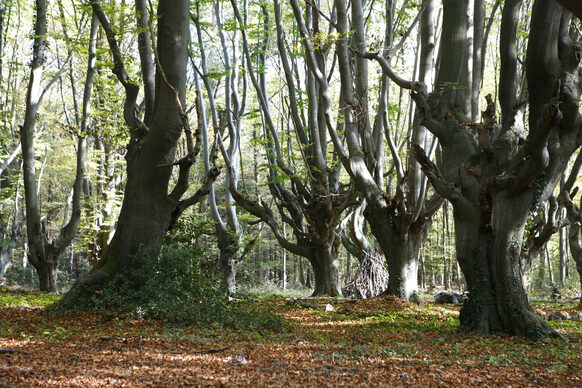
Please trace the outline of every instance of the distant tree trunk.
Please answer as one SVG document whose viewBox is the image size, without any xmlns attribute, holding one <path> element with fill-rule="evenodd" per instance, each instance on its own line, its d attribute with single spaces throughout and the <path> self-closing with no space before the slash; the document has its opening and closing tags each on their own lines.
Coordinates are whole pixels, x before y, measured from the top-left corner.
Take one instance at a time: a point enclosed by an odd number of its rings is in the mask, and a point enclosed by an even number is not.
<svg viewBox="0 0 582 388">
<path fill-rule="evenodd" d="M 567 275 L 568 246 L 568 237 L 567 228 L 565 227 L 559 230 L 559 284 L 561 287 L 565 287 L 565 283 Z"/>
<path fill-rule="evenodd" d="M 420 257 L 419 262 L 420 286 L 423 290 L 427 288 L 426 275 L 426 271 L 425 258 L 421 253 Z"/>
<path fill-rule="evenodd" d="M 462 282 L 460 264 L 459 266 L 458 261 L 455 261 L 456 274 L 457 288 L 458 292 L 463 292 L 463 284 Z"/>
<path fill-rule="evenodd" d="M 553 270 L 552 262 L 550 254 L 549 249 L 547 246 L 544 251 L 545 255 L 545 256 L 549 278 L 550 285 L 554 285 L 555 284 Z"/>
<path fill-rule="evenodd" d="M 576 264 L 576 268 L 580 279 L 580 284 L 582 287 L 582 248 L 580 244 L 580 235 L 582 223 L 582 213 L 581 209 L 582 205 L 582 195 L 581 197 L 579 206 L 574 205 L 569 193 L 564 193 L 563 200 L 564 198 L 564 204 L 567 211 L 567 215 L 570 222 L 570 228 L 568 236 L 569 245 L 573 260 Z M 571 194 L 573 198 L 578 190 L 575 188 L 576 191 Z M 582 306 L 582 296 L 580 299 L 580 303 Z"/>
<path fill-rule="evenodd" d="M 576 264 L 576 268 L 580 279 L 580 285 L 582 288 L 582 248 L 579 241 L 580 229 L 580 221 L 579 221 L 571 225 L 569 236 L 570 249 L 572 253 L 572 258 Z M 582 306 L 582 296 L 580 299 L 580 303 Z"/>
<path fill-rule="evenodd" d="M 7 271 L 12 265 L 10 260 L 11 255 L 15 248 L 22 244 L 23 227 L 24 223 L 22 219 L 22 214 L 19 203 L 20 199 L 20 194 L 19 185 L 18 183 L 14 195 L 14 204 L 11 216 L 7 216 L 8 219 L 4 219 L 0 220 L 0 283 L 2 283 Z M 3 207 L 1 210 L 4 212 Z"/>
<path fill-rule="evenodd" d="M 451 279 L 452 275 L 451 271 L 450 260 L 447 249 L 447 244 L 446 233 L 447 227 L 445 214 L 443 211 L 443 220 L 441 234 L 442 232 L 442 238 L 441 242 L 443 249 L 443 285 L 446 290 L 451 289 Z"/>
</svg>

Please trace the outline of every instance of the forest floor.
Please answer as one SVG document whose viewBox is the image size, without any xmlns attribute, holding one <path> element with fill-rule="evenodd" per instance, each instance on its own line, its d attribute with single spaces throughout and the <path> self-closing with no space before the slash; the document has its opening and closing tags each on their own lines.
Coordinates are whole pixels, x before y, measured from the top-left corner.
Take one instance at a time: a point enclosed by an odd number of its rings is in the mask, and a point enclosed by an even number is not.
<svg viewBox="0 0 582 388">
<path fill-rule="evenodd" d="M 105 317 L 89 313 L 58 316 L 44 314 L 46 299 L 39 294 L 27 293 L 16 294 L 0 290 L 0 386 L 26 387 L 209 386 L 278 386 L 375 386 L 535 386 L 582 387 L 582 322 L 578 320 L 551 321 L 551 325 L 566 338 L 537 342 L 515 337 L 492 335 L 481 336 L 458 333 L 458 306 L 438 306 L 428 303 L 418 306 L 390 297 L 361 301 L 335 300 L 285 300 L 281 298 L 258 299 L 261 308 L 273 310 L 291 323 L 281 332 L 227 329 L 212 324 L 201 326 L 168 325 L 162 322 Z M 537 311 L 550 315 L 558 311 L 572 314 L 577 306 L 571 303 L 535 305 Z M 329 302 L 334 311 L 323 309 Z"/>
</svg>

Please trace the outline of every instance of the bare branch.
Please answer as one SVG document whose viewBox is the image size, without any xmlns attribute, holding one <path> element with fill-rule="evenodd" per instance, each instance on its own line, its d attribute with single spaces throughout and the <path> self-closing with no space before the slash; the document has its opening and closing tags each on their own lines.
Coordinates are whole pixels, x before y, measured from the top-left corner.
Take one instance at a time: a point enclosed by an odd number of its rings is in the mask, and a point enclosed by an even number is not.
<svg viewBox="0 0 582 388">
<path fill-rule="evenodd" d="M 427 90 L 426 86 L 422 83 L 413 81 L 405 80 L 396 74 L 393 70 L 388 60 L 382 56 L 378 53 L 372 52 L 360 52 L 354 48 L 350 47 L 350 50 L 356 55 L 368 59 L 377 61 L 381 67 L 385 75 L 388 77 L 401 88 L 406 89 L 413 90 L 418 92 L 425 96 L 427 95 Z"/>
<path fill-rule="evenodd" d="M 185 210 L 190 207 L 200 202 L 210 191 L 211 187 L 216 179 L 220 174 L 220 169 L 216 167 L 212 167 L 208 172 L 204 184 L 190 197 L 183 200 L 178 203 L 176 207 L 171 216 L 171 220 L 169 225 L 168 230 L 172 229 L 175 224 Z M 181 178 L 184 174 L 179 174 Z M 184 176 L 188 176 L 185 173 Z"/>
<path fill-rule="evenodd" d="M 467 217 L 479 217 L 479 208 L 469 200 L 463 196 L 459 187 L 447 181 L 441 174 L 438 168 L 426 155 L 422 147 L 415 143 L 411 148 L 411 151 L 421 167 L 423 171 L 437 192 L 443 197 L 448 200 L 454 205 L 457 212 Z"/>
</svg>

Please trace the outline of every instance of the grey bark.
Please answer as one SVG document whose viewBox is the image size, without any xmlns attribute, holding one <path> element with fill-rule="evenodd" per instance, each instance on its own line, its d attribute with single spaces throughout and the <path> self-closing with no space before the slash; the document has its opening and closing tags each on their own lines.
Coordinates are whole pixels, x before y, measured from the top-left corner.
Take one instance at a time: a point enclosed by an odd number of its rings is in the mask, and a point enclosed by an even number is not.
<svg viewBox="0 0 582 388">
<path fill-rule="evenodd" d="M 215 168 L 207 175 L 204 184 L 190 197 L 182 198 L 188 187 L 188 172 L 201 148 L 199 136 L 194 144 L 187 116 L 183 109 L 185 97 L 189 34 L 189 2 L 184 0 L 174 1 L 159 1 L 157 12 L 158 19 L 157 44 L 151 48 L 156 53 L 155 107 L 150 126 L 146 125 L 136 114 L 136 100 L 138 89 L 127 73 L 121 57 L 117 40 L 99 3 L 95 1 L 91 4 L 106 34 L 114 60 L 113 72 L 127 91 L 123 114 L 131 134 L 127 155 L 127 180 L 122 206 L 114 236 L 103 258 L 94 268 L 91 274 L 81 279 L 62 300 L 65 305 L 73 304 L 84 292 L 93 292 L 91 286 L 100 287 L 112 275 L 136 266 L 134 259 L 139 252 L 156 257 L 160 250 L 162 239 L 186 208 L 200 201 L 209 192 L 209 187 L 219 173 Z M 188 154 L 175 162 L 176 145 L 183 131 L 187 136 Z M 178 166 L 179 173 L 176 185 L 170 188 L 170 179 L 173 166 Z"/>
<path fill-rule="evenodd" d="M 275 19 L 277 30 L 277 46 L 286 82 L 288 106 L 297 141 L 303 150 L 303 163 L 307 170 L 307 178 L 301 179 L 297 171 L 285 162 L 279 139 L 279 132 L 271 116 L 264 74 L 257 73 L 249 52 L 249 44 L 245 29 L 241 30 L 249 77 L 256 91 L 264 121 L 264 133 L 269 151 L 266 155 L 269 165 L 269 188 L 282 221 L 291 228 L 294 241 L 289 240 L 267 205 L 244 197 L 231 186 L 231 192 L 237 203 L 269 226 L 282 247 L 290 252 L 307 258 L 312 266 L 315 283 L 313 295 L 340 295 L 337 251 L 339 242 L 336 230 L 342 212 L 349 204 L 351 193 L 339 184 L 339 167 L 327 165 L 327 127 L 332 125 L 325 66 L 325 60 L 328 49 L 322 46 L 310 51 L 309 62 L 310 69 L 317 69 L 317 73 L 309 72 L 306 80 L 308 99 L 306 121 L 299 107 L 296 86 L 298 81 L 295 77 L 294 64 L 289 57 L 282 19 L 281 3 L 275 2 Z M 307 31 L 306 22 L 312 27 L 314 35 L 318 32 L 320 27 L 319 19 L 320 15 L 313 3 L 307 6 L 305 19 L 302 10 L 295 1 L 291 3 L 296 19 L 301 20 L 302 33 L 311 38 L 311 33 Z M 242 24 L 242 18 L 235 1 L 231 1 L 237 20 Z M 289 186 L 283 185 L 282 178 L 289 179 Z M 264 50 L 258 57 L 264 63 Z M 268 15 L 263 6 L 262 15 Z"/>
<path fill-rule="evenodd" d="M 214 128 L 222 136 L 227 131 L 230 145 L 225 150 L 225 159 L 228 164 L 227 173 L 225 177 L 225 198 L 221 201 L 227 204 L 225 211 L 226 223 L 219 212 L 215 190 L 211 188 L 208 198 L 211 217 L 214 219 L 220 253 L 219 262 L 221 273 L 221 287 L 234 294 L 236 290 L 236 269 L 243 257 L 239 251 L 241 247 L 242 229 L 239 223 L 234 200 L 230 191 L 231 181 L 234 188 L 238 189 L 239 169 L 239 157 L 240 133 L 245 106 L 246 92 L 246 78 L 243 82 L 242 101 L 239 95 L 238 87 L 239 83 L 237 57 L 239 40 L 232 37 L 233 43 L 232 48 L 227 47 L 226 39 L 222 24 L 222 9 L 218 2 L 214 2 L 214 15 L 221 45 L 225 76 L 224 85 L 224 110 L 219 113 L 213 95 L 214 91 L 209 82 L 205 51 L 203 42 L 202 31 L 199 21 L 200 16 L 199 5 L 197 5 L 197 17 L 195 21 L 201 56 L 201 67 L 204 84 L 207 91 Z M 209 141 L 204 106 L 200 99 L 200 115 L 199 126 L 202 130 L 204 162 L 206 172 L 211 168 Z"/>
<path fill-rule="evenodd" d="M 565 206 L 567 210 L 567 215 L 571 224 L 568 236 L 569 245 L 572 257 L 576 265 L 576 269 L 580 278 L 580 283 L 582 286 L 582 248 L 580 244 L 580 233 L 582 222 L 582 212 L 579 206 L 574 205 L 569 194 L 565 194 Z M 579 303 L 582 305 L 582 296 Z M 582 198 L 581 200 L 581 206 L 582 204 Z"/>
<path fill-rule="evenodd" d="M 476 135 L 467 131 L 463 123 L 447 113 L 456 109 L 443 99 L 427 101 L 417 93 L 413 95 L 424 116 L 424 123 L 441 141 L 443 158 L 440 170 L 425 157 L 420 147 L 415 147 L 415 154 L 436 190 L 453 204 L 456 230 L 457 258 L 465 276 L 470 294 L 460 313 L 461 329 L 481 333 L 500 331 L 539 339 L 555 334 L 540 317 L 535 314 L 528 302 L 521 278 L 520 255 L 526 221 L 532 209 L 549 198 L 558 182 L 572 154 L 580 145 L 581 131 L 578 107 L 581 90 L 580 74 L 578 67 L 578 44 L 568 39 L 567 28 L 569 19 L 555 2 L 534 2 L 526 63 L 530 104 L 529 134 L 523 141 L 524 129 L 514 125 L 502 128 L 496 123 L 495 108 L 491 100 Z M 439 82 L 456 82 L 456 72 L 447 67 L 439 69 Z M 451 57 L 450 50 L 456 45 L 441 45 L 441 59 Z M 443 39 L 451 36 L 448 29 L 456 30 L 458 25 L 443 23 Z M 457 2 L 445 1 L 445 12 L 459 13 L 451 7 Z"/>
<path fill-rule="evenodd" d="M 81 211 L 81 196 L 85 170 L 84 163 L 86 142 L 81 129 L 78 136 L 76 168 L 76 176 L 73 186 L 72 209 L 70 218 L 60 230 L 56 239 L 49 235 L 47 229 L 47 219 L 41 215 L 36 177 L 35 164 L 34 144 L 33 140 L 38 111 L 47 88 L 54 83 L 55 78 L 43 89 L 41 84 L 46 48 L 46 0 L 36 0 L 35 37 L 33 47 L 33 57 L 26 101 L 26 108 L 24 122 L 21 129 L 21 143 L 23 158 L 23 174 L 25 194 L 28 249 L 28 259 L 36 270 L 39 277 L 41 291 L 57 291 L 57 269 L 60 256 L 75 236 L 80 219 Z M 90 88 L 90 83 L 85 85 Z"/>
<path fill-rule="evenodd" d="M 386 258 L 389 275 L 387 293 L 408 299 L 417 288 L 418 259 L 420 247 L 426 235 L 427 223 L 440 205 L 441 201 L 438 197 L 426 199 L 426 185 L 419 169 L 412 166 L 407 179 L 398 150 L 390 131 L 385 102 L 386 94 L 380 93 L 380 100 L 376 121 L 381 123 L 390 148 L 397 176 L 396 187 L 394 193 L 386 193 L 375 176 L 377 158 L 371 158 L 366 146 L 368 138 L 378 138 L 369 134 L 365 126 L 369 116 L 367 109 L 360 109 L 362 98 L 363 81 L 368 75 L 364 73 L 365 67 L 355 67 L 353 72 L 350 65 L 350 56 L 354 54 L 358 57 L 357 62 L 362 58 L 378 60 L 386 76 L 400 87 L 411 89 L 422 86 L 422 84 L 405 80 L 396 75 L 390 66 L 392 39 L 392 29 L 391 22 L 394 9 L 393 2 L 387 1 L 386 5 L 387 23 L 383 55 L 361 51 L 361 47 L 366 48 L 363 36 L 355 34 L 355 47 L 349 52 L 345 39 L 337 39 L 336 49 L 341 80 L 341 89 L 342 99 L 339 104 L 344 114 L 346 151 L 336 132 L 330 127 L 330 132 L 334 147 L 357 189 L 365 198 L 367 203 L 366 218 Z M 434 1 L 424 1 L 422 10 L 426 13 L 421 16 L 422 43 L 421 63 L 423 67 L 423 77 L 430 77 L 430 73 L 434 44 L 431 40 L 432 34 L 432 18 L 434 14 Z M 345 1 L 337 1 L 337 30 L 342 36 L 348 34 L 348 26 L 347 7 Z M 362 14 L 360 2 L 352 3 L 352 24 Z M 418 139 L 426 137 L 426 131 L 421 127 L 416 127 L 414 135 Z M 310 48 L 304 43 L 307 53 Z"/>
<path fill-rule="evenodd" d="M 0 209 L 6 218 L 3 218 L 0 223 L 0 282 L 2 282 L 7 271 L 11 265 L 11 255 L 15 248 L 22 243 L 24 221 L 23 220 L 19 203 L 20 199 L 19 187 L 17 186 L 14 196 L 14 205 L 10 216 L 6 215 L 10 213 L 1 208 Z"/>
</svg>

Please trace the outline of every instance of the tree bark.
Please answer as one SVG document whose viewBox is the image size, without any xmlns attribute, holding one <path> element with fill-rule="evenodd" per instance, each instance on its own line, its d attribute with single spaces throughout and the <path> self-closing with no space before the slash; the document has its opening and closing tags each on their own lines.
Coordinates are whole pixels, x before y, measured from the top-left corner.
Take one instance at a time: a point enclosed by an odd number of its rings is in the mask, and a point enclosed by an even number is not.
<svg viewBox="0 0 582 388">
<path fill-rule="evenodd" d="M 405 173 L 402 161 L 390 130 L 385 112 L 387 94 L 381 91 L 376 121 L 381 123 L 392 154 L 397 177 L 394 193 L 385 193 L 383 187 L 378 184 L 379 180 L 374 175 L 379 157 L 372 158 L 366 147 L 368 137 L 372 137 L 364 130 L 368 112 L 359 108 L 361 88 L 357 85 L 368 76 L 361 73 L 366 68 L 356 66 L 353 72 L 350 62 L 350 54 L 345 39 L 339 39 L 336 43 L 336 48 L 341 79 L 342 97 L 340 108 L 344 114 L 346 151 L 336 132 L 330 130 L 336 151 L 355 184 L 357 190 L 365 197 L 367 204 L 365 216 L 385 256 L 389 273 L 388 288 L 386 292 L 408 300 L 417 287 L 418 256 L 421 244 L 426 235 L 427 224 L 442 202 L 438 197 L 427 198 L 426 180 L 414 162 L 409 163 L 409 171 Z M 352 49 L 350 53 L 369 59 L 374 59 L 380 63 L 385 76 L 401 87 L 412 89 L 420 84 L 406 81 L 395 75 L 390 66 L 390 57 L 392 53 L 392 20 L 394 9 L 393 2 L 387 1 L 386 6 L 387 24 L 385 33 L 384 56 Z M 434 50 L 433 29 L 434 1 L 427 0 L 422 3 L 424 12 L 421 18 L 421 30 L 422 50 L 420 62 L 423 78 L 430 79 L 432 56 Z M 337 1 L 337 30 L 341 35 L 348 34 L 347 6 L 345 1 Z M 413 137 L 419 141 L 426 141 L 426 130 L 420 126 L 415 126 Z M 362 6 L 360 2 L 352 3 L 352 18 L 361 17 L 362 11 L 355 8 Z M 366 47 L 365 42 L 356 42 L 358 47 Z M 354 39 L 363 39 L 360 35 L 354 35 Z M 387 88 L 387 80 L 384 80 L 383 86 Z"/>
<path fill-rule="evenodd" d="M 335 296 L 340 295 L 337 250 L 339 242 L 336 233 L 342 211 L 347 207 L 352 193 L 339 185 L 340 164 L 333 165 L 328 161 L 327 138 L 327 127 L 331 125 L 331 106 L 327 87 L 325 61 L 329 50 L 322 44 L 315 51 L 310 45 L 309 56 L 309 71 L 306 76 L 307 116 L 300 106 L 296 86 L 299 81 L 293 68 L 294 64 L 288 53 L 280 2 L 274 2 L 277 33 L 277 47 L 284 74 L 289 102 L 287 106 L 297 141 L 302 150 L 302 160 L 307 176 L 303 180 L 290 163 L 286 163 L 279 139 L 279 130 L 272 117 L 265 75 L 263 69 L 266 62 L 266 50 L 261 50 L 258 56 L 259 65 L 251 56 L 249 40 L 245 29 L 241 29 L 244 52 L 249 76 L 257 95 L 263 117 L 263 129 L 266 142 L 266 157 L 269 169 L 269 188 L 282 221 L 292 229 L 293 241 L 288 238 L 269 207 L 261 201 L 255 201 L 241 195 L 231 182 L 230 191 L 237 204 L 259 218 L 270 227 L 281 246 L 290 252 L 307 258 L 312 266 L 315 281 L 314 296 L 325 295 Z M 303 10 L 296 2 L 292 2 L 293 11 L 304 36 L 311 40 L 319 33 L 320 23 L 316 5 L 309 4 L 303 17 Z M 269 23 L 267 8 L 262 4 L 261 9 L 264 29 L 259 46 L 267 48 Z M 237 21 L 243 26 L 244 22 L 236 1 L 231 2 Z"/>
<path fill-rule="evenodd" d="M 113 71 L 126 91 L 124 114 L 131 136 L 126 157 L 128 174 L 122 206 L 115 233 L 103 258 L 93 269 L 91 274 L 81 279 L 63 299 L 62 304 L 71 305 L 85 292 L 95 292 L 90 286 L 100 287 L 110 276 L 136 267 L 135 257 L 139 254 L 154 258 L 158 256 L 162 241 L 167 231 L 176 221 L 185 209 L 200 201 L 208 192 L 210 186 L 220 171 L 215 169 L 208 173 L 202 187 L 192 196 L 182 199 L 188 187 L 188 176 L 189 170 L 200 150 L 200 140 L 198 135 L 194 144 L 187 116 L 183 109 L 185 97 L 189 34 L 189 2 L 185 0 L 175 1 L 161 1 L 158 6 L 157 44 L 151 46 L 156 56 L 155 108 L 149 127 L 136 115 L 137 88 L 126 72 L 115 36 L 102 9 L 97 1 L 90 3 L 106 33 L 115 63 Z M 189 154 L 174 162 L 177 144 L 183 129 L 186 136 Z M 180 167 L 176 185 L 171 189 L 170 180 L 173 165 Z"/>
<path fill-rule="evenodd" d="M 34 141 L 34 134 L 38 112 L 47 89 L 56 81 L 55 76 L 44 89 L 41 85 L 46 48 L 47 17 L 46 0 L 36 0 L 35 37 L 33 47 L 33 58 L 31 62 L 31 70 L 26 101 L 26 108 L 24 120 L 21 130 L 21 143 L 23 158 L 23 177 L 25 193 L 26 215 L 28 247 L 28 259 L 35 268 L 39 277 L 41 291 L 57 292 L 57 269 L 60 256 L 75 236 L 80 221 L 82 185 L 84 180 L 85 166 L 85 153 L 86 143 L 83 128 L 79 128 L 76 161 L 76 175 L 73 185 L 72 208 L 70 217 L 60 230 L 57 237 L 53 239 L 48 233 L 48 220 L 41 217 L 40 205 L 38 196 L 39 186 L 36 180 Z M 88 81 L 85 88 L 91 88 L 92 82 Z"/>
<path fill-rule="evenodd" d="M 495 115 L 495 107 L 490 98 L 477 133 L 467 130 L 465 124 L 450 113 L 456 109 L 446 99 L 426 101 L 419 93 L 412 93 L 424 117 L 423 122 L 441 141 L 443 158 L 440 169 L 430 162 L 418 146 L 413 147 L 415 154 L 436 190 L 453 204 L 456 234 L 457 257 L 466 279 L 470 297 L 461 310 L 460 320 L 462 330 L 483 333 L 498 331 L 540 339 L 556 333 L 534 312 L 528 302 L 521 277 L 520 258 L 526 222 L 531 211 L 549 198 L 560 179 L 572 154 L 580 145 L 581 128 L 578 107 L 581 91 L 581 83 L 577 57 L 577 44 L 568 39 L 568 18 L 557 4 L 552 2 L 534 2 L 526 64 L 530 98 L 530 112 L 529 133 L 524 141 L 524 128 L 519 126 L 520 120 L 503 120 L 514 124 L 500 128 Z M 439 82 L 455 83 L 455 73 L 446 68 L 439 70 Z M 441 58 L 451 57 L 452 53 L 448 51 L 453 45 L 441 45 Z M 444 23 L 443 37 L 449 36 L 445 29 L 457 27 Z M 513 115 L 521 114 L 520 109 L 515 109 Z M 445 13 L 452 11 L 445 3 Z M 514 45 L 504 44 L 508 48 Z"/>
</svg>

